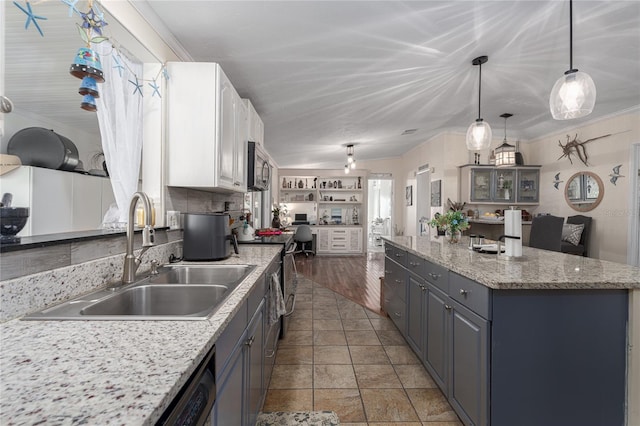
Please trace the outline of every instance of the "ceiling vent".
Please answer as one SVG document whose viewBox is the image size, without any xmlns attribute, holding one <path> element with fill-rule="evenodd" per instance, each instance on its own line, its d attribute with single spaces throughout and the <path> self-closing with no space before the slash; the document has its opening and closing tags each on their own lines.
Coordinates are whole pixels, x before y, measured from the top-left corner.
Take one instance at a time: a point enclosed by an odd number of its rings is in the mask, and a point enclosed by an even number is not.
<svg viewBox="0 0 640 426">
<path fill-rule="evenodd" d="M 415 133 L 418 129 L 408 129 L 404 131 L 400 134 L 403 135 L 410 135 Z"/>
</svg>

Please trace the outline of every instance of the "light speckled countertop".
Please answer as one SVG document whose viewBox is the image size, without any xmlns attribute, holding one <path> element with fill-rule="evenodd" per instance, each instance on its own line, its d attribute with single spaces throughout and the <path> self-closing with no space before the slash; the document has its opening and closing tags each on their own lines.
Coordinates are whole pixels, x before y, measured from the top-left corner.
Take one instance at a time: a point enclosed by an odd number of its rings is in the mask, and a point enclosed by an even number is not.
<svg viewBox="0 0 640 426">
<path fill-rule="evenodd" d="M 382 238 L 394 245 L 493 289 L 640 289 L 640 269 L 628 265 L 562 253 L 523 247 L 524 258 L 516 260 L 497 259 L 495 254 L 483 254 L 468 249 L 469 238 L 465 236 L 459 244 L 449 244 L 443 236 L 438 238 L 426 236 L 417 237 L 400 236 Z"/>
<path fill-rule="evenodd" d="M 200 321 L 29 321 L 13 320 L 0 324 L 0 425 L 46 424 L 133 425 L 151 425 L 155 423 L 222 332 L 267 266 L 279 254 L 281 247 L 273 245 L 251 245 L 242 247 L 241 253 L 218 263 L 258 265 L 229 298 L 209 319 Z"/>
</svg>

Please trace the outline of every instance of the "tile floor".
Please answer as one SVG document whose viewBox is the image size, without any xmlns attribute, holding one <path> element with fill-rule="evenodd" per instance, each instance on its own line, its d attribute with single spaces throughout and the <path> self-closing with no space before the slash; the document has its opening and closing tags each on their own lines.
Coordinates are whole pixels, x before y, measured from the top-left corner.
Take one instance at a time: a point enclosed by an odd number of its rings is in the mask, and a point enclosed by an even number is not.
<svg viewBox="0 0 640 426">
<path fill-rule="evenodd" d="M 391 321 L 374 313 L 320 285 L 304 280 L 298 287 L 296 306 L 286 338 L 280 341 L 273 372 L 263 411 L 296 411 L 331 410 L 337 413 L 343 426 L 390 425 L 403 426 L 461 426 L 462 424 L 434 382 Z"/>
</svg>

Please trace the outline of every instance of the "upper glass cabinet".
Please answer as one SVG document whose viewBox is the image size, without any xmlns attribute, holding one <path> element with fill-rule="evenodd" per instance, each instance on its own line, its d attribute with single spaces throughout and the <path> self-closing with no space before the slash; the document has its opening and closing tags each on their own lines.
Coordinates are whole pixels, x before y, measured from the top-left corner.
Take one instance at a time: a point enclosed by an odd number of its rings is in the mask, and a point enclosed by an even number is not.
<svg viewBox="0 0 640 426">
<path fill-rule="evenodd" d="M 539 200 L 539 170 L 537 166 L 506 168 L 500 168 L 485 166 L 464 166 L 460 167 L 461 186 L 460 191 L 461 201 L 474 204 L 537 204 Z"/>
</svg>

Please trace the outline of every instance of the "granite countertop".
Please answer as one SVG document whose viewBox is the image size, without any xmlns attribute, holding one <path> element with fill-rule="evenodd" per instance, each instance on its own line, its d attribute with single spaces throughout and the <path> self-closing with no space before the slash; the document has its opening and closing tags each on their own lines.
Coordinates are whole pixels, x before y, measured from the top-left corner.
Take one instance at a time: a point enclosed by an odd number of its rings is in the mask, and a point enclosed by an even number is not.
<svg viewBox="0 0 640 426">
<path fill-rule="evenodd" d="M 465 236 L 459 244 L 449 244 L 444 237 L 414 236 L 382 237 L 392 244 L 493 289 L 640 289 L 640 268 L 618 263 L 527 247 L 523 247 L 523 258 L 512 260 L 503 257 L 498 260 L 495 254 L 484 254 L 468 249 L 469 238 Z"/>
<path fill-rule="evenodd" d="M 268 265 L 280 252 L 281 248 L 275 245 L 252 245 L 244 247 L 240 255 L 233 255 L 227 260 L 215 262 L 225 264 L 256 264 L 257 266 L 210 318 L 200 321 L 22 321 L 17 319 L 0 324 L 0 425 L 38 424 L 102 424 L 153 425 L 159 418 L 223 331 Z"/>
</svg>

